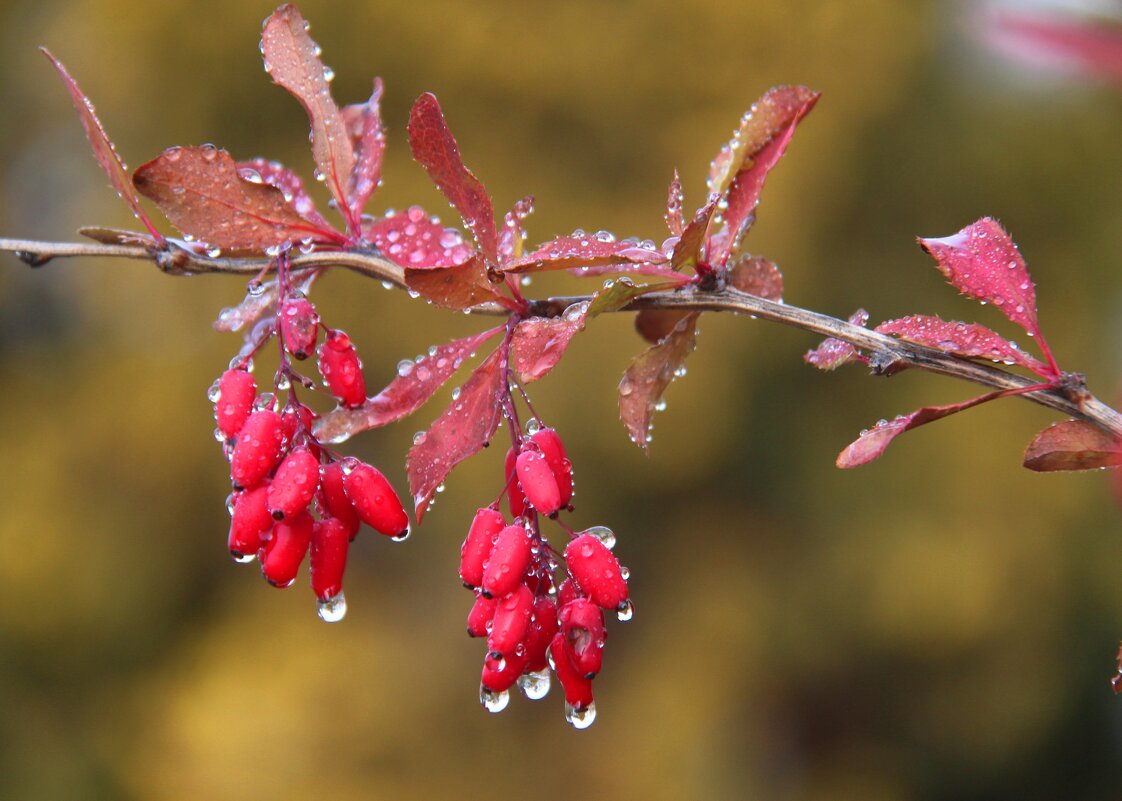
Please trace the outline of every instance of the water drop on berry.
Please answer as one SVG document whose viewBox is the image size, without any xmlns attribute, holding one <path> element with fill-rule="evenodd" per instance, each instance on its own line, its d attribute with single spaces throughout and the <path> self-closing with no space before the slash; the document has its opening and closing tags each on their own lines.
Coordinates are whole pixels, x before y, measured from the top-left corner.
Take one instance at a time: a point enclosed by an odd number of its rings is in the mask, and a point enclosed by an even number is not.
<svg viewBox="0 0 1122 801">
<path fill-rule="evenodd" d="M 587 707 L 574 707 L 566 702 L 565 707 L 565 716 L 567 721 L 577 729 L 585 729 L 592 725 L 596 717 L 596 711 L 595 702 L 590 703 Z"/>
<path fill-rule="evenodd" d="M 528 700 L 539 700 L 547 696 L 551 688 L 551 676 L 549 668 L 544 668 L 540 671 L 525 673 L 517 679 L 517 684 Z"/>
<path fill-rule="evenodd" d="M 616 543 L 616 536 L 612 530 L 605 526 L 593 526 L 581 533 L 593 535 L 602 542 L 607 549 L 612 549 Z"/>
<path fill-rule="evenodd" d="M 329 598 L 322 600 L 317 600 L 317 612 L 319 617 L 326 622 L 332 623 L 340 621 L 345 617 L 347 610 L 347 605 L 344 593 L 341 591 L 337 594 Z"/>
<path fill-rule="evenodd" d="M 395 542 L 401 542 L 409 538 L 411 534 L 411 525 L 409 525 L 402 533 L 396 536 L 389 538 Z"/>
<path fill-rule="evenodd" d="M 483 706 L 488 712 L 495 713 L 503 711 L 509 703 L 509 692 L 505 690 L 497 692 L 491 690 L 482 685 L 480 687 L 480 701 Z"/>
<path fill-rule="evenodd" d="M 542 429 L 541 422 L 536 418 L 530 418 L 526 424 L 526 433 L 528 436 L 532 436 Z"/>
<path fill-rule="evenodd" d="M 625 600 L 617 610 L 617 619 L 622 622 L 630 621 L 633 617 L 634 613 L 634 608 L 632 602 L 629 600 Z"/>
</svg>

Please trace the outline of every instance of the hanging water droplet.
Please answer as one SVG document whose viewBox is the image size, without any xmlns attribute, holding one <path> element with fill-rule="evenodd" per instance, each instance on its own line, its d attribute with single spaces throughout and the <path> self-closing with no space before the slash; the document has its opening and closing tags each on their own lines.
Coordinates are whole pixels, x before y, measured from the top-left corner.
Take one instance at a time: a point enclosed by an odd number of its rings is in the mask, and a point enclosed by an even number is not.
<svg viewBox="0 0 1122 801">
<path fill-rule="evenodd" d="M 246 564 L 255 560 L 255 554 L 251 553 L 246 554 L 242 554 L 235 552 L 231 552 L 231 555 L 235 562 L 242 564 Z"/>
<path fill-rule="evenodd" d="M 406 529 L 400 534 L 391 538 L 392 541 L 397 542 L 401 542 L 409 538 L 411 534 L 411 525 L 407 525 Z"/>
<path fill-rule="evenodd" d="M 605 526 L 594 526 L 585 530 L 582 534 L 589 534 L 600 540 L 603 545 L 609 549 L 615 548 L 616 540 L 616 536 L 612 530 Z"/>
<path fill-rule="evenodd" d="M 345 617 L 347 610 L 346 600 L 342 589 L 338 594 L 324 600 L 317 600 L 317 612 L 319 617 L 326 622 L 339 622 Z"/>
<path fill-rule="evenodd" d="M 246 286 L 247 294 L 254 297 L 259 297 L 264 293 L 265 288 L 262 282 L 257 280 L 251 280 Z"/>
<path fill-rule="evenodd" d="M 617 619 L 622 622 L 630 621 L 633 617 L 634 613 L 634 608 L 632 602 L 628 599 L 621 603 L 620 607 L 617 610 Z"/>
<path fill-rule="evenodd" d="M 547 696 L 551 688 L 551 676 L 549 668 L 544 668 L 540 671 L 525 673 L 517 679 L 517 684 L 527 699 L 532 700 L 539 700 Z"/>
<path fill-rule="evenodd" d="M 529 275 L 522 275 L 519 282 L 521 286 L 530 286 L 532 283 L 532 277 Z"/>
<path fill-rule="evenodd" d="M 490 690 L 481 684 L 480 689 L 480 702 L 487 711 L 494 714 L 503 711 L 509 703 L 509 692 L 505 690 L 497 692 Z"/>
<path fill-rule="evenodd" d="M 577 729 L 585 729 L 592 725 L 596 717 L 596 711 L 595 702 L 590 703 L 587 707 L 575 707 L 566 702 L 565 707 L 565 717 L 567 721 Z"/>
<path fill-rule="evenodd" d="M 212 403 L 216 403 L 221 399 L 220 381 L 216 379 L 208 389 L 207 392 L 207 398 Z"/>
<path fill-rule="evenodd" d="M 541 421 L 537 417 L 528 419 L 525 429 L 528 436 L 532 436 L 543 428 Z"/>
</svg>

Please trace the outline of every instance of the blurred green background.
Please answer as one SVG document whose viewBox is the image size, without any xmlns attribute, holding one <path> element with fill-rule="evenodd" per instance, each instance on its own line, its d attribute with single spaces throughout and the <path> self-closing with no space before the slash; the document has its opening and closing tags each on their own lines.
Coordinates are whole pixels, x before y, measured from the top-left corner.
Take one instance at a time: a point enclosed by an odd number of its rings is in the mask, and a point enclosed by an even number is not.
<svg viewBox="0 0 1122 801">
<path fill-rule="evenodd" d="M 554 374 L 531 389 L 538 410 L 565 435 L 578 480 L 576 524 L 614 527 L 638 609 L 631 624 L 613 624 L 594 727 L 578 733 L 564 723 L 559 694 L 490 717 L 475 701 L 483 647 L 462 635 L 470 600 L 455 576 L 459 544 L 473 510 L 497 493 L 501 454 L 488 452 L 458 470 L 422 529 L 403 546 L 363 535 L 351 553 L 346 621 L 323 625 L 305 586 L 279 593 L 225 555 L 227 480 L 204 392 L 241 342 L 209 328 L 216 313 L 242 297 L 244 281 L 232 277 L 169 278 L 142 262 L 60 261 L 36 272 L 0 255 L 0 456 L 0 799 L 544 798 L 741 799 L 1109 799 L 1122 795 L 1122 707 L 1108 689 L 1122 627 L 1122 536 L 1106 476 L 1032 475 L 1018 466 L 1023 445 L 1054 416 L 1028 403 L 1007 400 L 908 435 L 872 466 L 836 471 L 833 456 L 865 426 L 918 405 L 967 398 L 972 388 L 918 373 L 883 381 L 853 369 L 825 376 L 800 362 L 812 337 L 755 321 L 706 315 L 688 376 L 671 387 L 649 459 L 630 445 L 617 419 L 614 389 L 628 358 L 642 347 L 625 315 L 595 321 Z M 503 208 L 528 192 L 538 197 L 531 242 L 581 227 L 661 239 L 665 186 L 678 166 L 692 207 L 701 202 L 707 164 L 746 107 L 771 84 L 802 82 L 825 93 L 770 180 L 748 246 L 783 267 L 788 301 L 843 316 L 864 305 L 875 321 L 918 311 L 1012 327 L 948 289 L 912 237 L 946 235 L 984 214 L 1000 216 L 1022 247 L 1037 280 L 1042 322 L 1063 367 L 1088 372 L 1094 392 L 1115 397 L 1121 341 L 1122 97 L 1112 88 L 1056 79 L 996 60 L 969 35 L 968 5 L 934 2 L 497 2 L 303 2 L 343 103 L 365 99 L 374 73 L 386 79 L 387 179 L 371 210 L 419 203 L 452 218 L 409 156 L 403 127 L 417 93 L 436 91 L 468 161 Z M 270 3 L 9 0 L 0 7 L 0 235 L 70 240 L 79 224 L 135 226 L 93 162 L 62 87 L 34 46 L 48 44 L 79 79 L 131 167 L 173 144 L 218 143 L 241 159 L 264 154 L 311 174 L 303 110 L 263 74 L 256 39 Z M 357 340 L 371 388 L 388 381 L 398 360 L 482 326 L 341 272 L 316 287 L 322 314 Z M 437 414 L 436 404 L 401 425 L 362 436 L 350 446 L 405 489 L 404 456 L 412 436 Z M 575 291 L 574 282 L 537 280 L 532 291 Z"/>
</svg>

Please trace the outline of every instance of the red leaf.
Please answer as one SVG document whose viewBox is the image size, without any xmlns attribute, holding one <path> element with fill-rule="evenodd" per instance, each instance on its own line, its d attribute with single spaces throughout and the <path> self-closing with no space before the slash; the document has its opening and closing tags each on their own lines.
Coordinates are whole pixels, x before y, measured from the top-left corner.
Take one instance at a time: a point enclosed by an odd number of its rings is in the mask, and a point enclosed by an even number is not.
<svg viewBox="0 0 1122 801">
<path fill-rule="evenodd" d="M 1066 18 L 1029 9 L 1017 9 L 1014 4 L 1004 4 L 981 16 L 975 29 L 990 46 L 1004 54 L 1034 66 L 1065 70 L 1075 67 L 1092 76 L 1122 82 L 1122 34 L 1117 25 L 1093 19 Z"/>
<path fill-rule="evenodd" d="M 382 78 L 375 78 L 371 96 L 366 103 L 349 105 L 343 108 L 341 112 L 355 155 L 355 164 L 347 186 L 351 212 L 355 219 L 360 219 L 368 201 L 380 183 L 382 163 L 385 149 L 385 132 L 380 113 L 380 101 L 383 90 Z"/>
<path fill-rule="evenodd" d="M 500 422 L 501 393 L 505 385 L 506 371 L 505 348 L 499 347 L 476 369 L 462 387 L 459 395 L 424 434 L 416 440 L 407 457 L 407 471 L 419 524 L 437 489 L 456 465 L 476 453 L 489 443 Z"/>
<path fill-rule="evenodd" d="M 165 240 L 140 205 L 139 196 L 130 179 L 125 165 L 117 154 L 114 146 L 97 116 L 94 107 L 64 66 L 44 47 L 39 50 L 49 59 L 64 83 L 83 126 L 95 158 L 107 175 L 117 193 L 159 244 Z"/>
<path fill-rule="evenodd" d="M 424 168 L 436 185 L 460 215 L 489 261 L 497 261 L 497 239 L 492 202 L 484 186 L 463 163 L 456 141 L 448 128 L 436 96 L 426 92 L 418 98 L 412 109 L 408 129 L 413 156 Z"/>
<path fill-rule="evenodd" d="M 320 229 L 301 217 L 287 201 L 281 191 L 271 186 L 250 182 L 240 177 L 236 164 L 227 152 L 210 145 L 195 147 L 174 147 L 137 169 L 133 177 L 134 184 L 141 193 L 155 202 L 172 223 L 182 232 L 216 247 L 260 250 L 310 238 L 338 240 L 339 235 L 333 231 Z"/>
<path fill-rule="evenodd" d="M 652 243 L 640 243 L 636 240 L 616 241 L 615 237 L 604 231 L 591 236 L 579 230 L 568 236 L 562 236 L 540 245 L 532 252 L 517 260 L 503 266 L 503 272 L 517 273 L 589 267 L 637 264 L 666 264 L 667 256 Z"/>
<path fill-rule="evenodd" d="M 466 262 L 448 267 L 428 269 L 405 269 L 405 280 L 409 290 L 422 296 L 438 306 L 459 310 L 470 308 L 485 302 L 498 300 L 503 297 L 489 277 L 489 273 L 483 258 L 477 254 Z"/>
<path fill-rule="evenodd" d="M 676 168 L 668 190 L 667 207 L 665 218 L 670 233 L 674 236 L 682 236 L 685 226 L 683 213 L 684 199 L 680 177 Z"/>
<path fill-rule="evenodd" d="M 804 361 L 822 370 L 833 370 L 840 366 L 860 358 L 858 351 L 853 345 L 834 338 L 827 338 L 816 348 L 804 354 Z M 869 317 L 868 312 L 863 309 L 859 309 L 849 317 L 848 322 L 854 325 L 865 326 Z"/>
<path fill-rule="evenodd" d="M 1016 246 L 1007 233 L 996 220 L 986 217 L 945 238 L 918 239 L 920 246 L 938 261 L 938 266 L 951 284 L 964 294 L 984 302 L 992 302 L 1011 320 L 1033 335 L 1039 335 L 1034 287 L 1024 261 Z"/>
<path fill-rule="evenodd" d="M 967 358 L 984 358 L 1024 367 L 1044 377 L 1053 377 L 1047 366 L 1019 348 L 1016 344 L 1005 339 L 992 330 L 979 324 L 943 320 L 936 316 L 914 315 L 909 317 L 883 322 L 874 329 L 878 332 L 895 335 L 904 340 L 938 349 Z"/>
<path fill-rule="evenodd" d="M 674 248 L 671 258 L 671 268 L 676 271 L 684 267 L 696 269 L 697 263 L 702 260 L 702 248 L 706 241 L 706 235 L 710 222 L 717 207 L 718 198 L 713 196 L 706 205 L 697 211 L 694 217 L 685 228 Z"/>
<path fill-rule="evenodd" d="M 506 264 L 521 256 L 523 251 L 523 244 L 525 236 L 523 222 L 533 210 L 534 197 L 528 196 L 516 202 L 510 211 L 505 215 L 503 229 L 500 235 L 498 247 L 499 264 Z"/>
<path fill-rule="evenodd" d="M 522 381 L 526 383 L 540 379 L 556 366 L 574 335 L 584 328 L 591 301 L 570 305 L 559 318 L 547 318 L 533 317 L 519 323 L 515 329 L 511 346 L 511 351 L 515 367 Z"/>
<path fill-rule="evenodd" d="M 635 316 L 634 325 L 637 332 L 648 343 L 655 344 L 659 343 L 671 333 L 682 319 L 691 314 L 687 311 L 663 309 L 642 309 Z"/>
<path fill-rule="evenodd" d="M 239 176 L 252 183 L 263 183 L 281 190 L 286 200 L 299 215 L 314 225 L 324 229 L 333 230 L 332 226 L 318 211 L 306 190 L 300 177 L 294 172 L 277 161 L 270 161 L 260 157 L 252 160 L 237 162 Z"/>
<path fill-rule="evenodd" d="M 782 274 L 774 263 L 761 257 L 743 256 L 729 269 L 728 280 L 730 285 L 737 290 L 743 292 L 776 302 L 782 302 L 784 284 Z"/>
<path fill-rule="evenodd" d="M 1005 391 L 995 391 L 960 403 L 941 406 L 924 407 L 905 415 L 897 416 L 892 422 L 880 421 L 873 428 L 862 432 L 859 437 L 839 454 L 836 461 L 837 467 L 845 469 L 864 465 L 880 456 L 894 439 L 904 432 L 978 405 L 1002 396 Z"/>
<path fill-rule="evenodd" d="M 640 354 L 629 365 L 619 386 L 620 416 L 632 440 L 644 450 L 648 449 L 653 414 L 656 410 L 666 389 L 683 368 L 685 360 L 695 347 L 696 333 L 695 329 L 699 313 L 695 312 L 684 317 L 663 341 Z"/>
<path fill-rule="evenodd" d="M 419 409 L 484 342 L 504 330 L 499 326 L 470 337 L 454 340 L 431 349 L 428 355 L 418 360 L 406 369 L 399 367 L 398 375 L 383 390 L 356 409 L 337 408 L 316 422 L 316 437 L 324 442 L 339 443 L 361 432 L 386 425 L 406 417 Z"/>
<path fill-rule="evenodd" d="M 443 227 L 436 218 L 432 218 L 419 206 L 412 206 L 407 210 L 363 225 L 363 236 L 378 247 L 387 258 L 402 266 L 419 270 L 451 266 L 465 263 L 471 258 L 474 252 L 457 229 Z"/>
<path fill-rule="evenodd" d="M 355 166 L 355 154 L 341 114 L 330 92 L 329 74 L 319 58 L 319 48 L 308 34 L 308 24 L 294 5 L 286 4 L 279 7 L 264 23 L 261 40 L 261 48 L 266 70 L 274 82 L 292 94 L 303 106 L 310 120 L 312 151 L 318 174 L 323 176 L 341 211 L 348 209 L 347 188 Z"/>
<path fill-rule="evenodd" d="M 1023 463 L 1026 468 L 1039 472 L 1084 470 L 1120 466 L 1122 459 L 1118 442 L 1108 434 L 1084 421 L 1073 419 L 1056 423 L 1037 434 L 1026 450 Z"/>
</svg>

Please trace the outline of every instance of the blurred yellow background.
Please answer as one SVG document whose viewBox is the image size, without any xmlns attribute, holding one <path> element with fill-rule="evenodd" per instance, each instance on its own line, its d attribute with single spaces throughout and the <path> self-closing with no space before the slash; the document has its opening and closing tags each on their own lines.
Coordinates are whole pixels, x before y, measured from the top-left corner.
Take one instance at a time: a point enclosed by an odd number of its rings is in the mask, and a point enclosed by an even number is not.
<svg viewBox="0 0 1122 801">
<path fill-rule="evenodd" d="M 352 551 L 345 622 L 323 625 L 305 586 L 279 593 L 225 555 L 227 479 L 204 392 L 241 342 L 209 328 L 214 315 L 243 296 L 239 278 L 171 279 L 141 262 L 60 261 L 36 271 L 0 255 L 0 459 L 0 799 L 401 799 L 504 798 L 781 799 L 1110 799 L 1122 794 L 1122 706 L 1108 690 L 1122 624 L 1122 535 L 1105 476 L 1032 475 L 1018 466 L 1024 443 L 1054 417 L 1029 403 L 1009 400 L 907 435 L 873 466 L 841 473 L 832 459 L 864 426 L 919 405 L 967 398 L 971 388 L 920 374 L 873 380 L 854 368 L 826 376 L 801 363 L 812 337 L 759 322 L 705 315 L 698 349 L 658 419 L 650 459 L 631 446 L 617 418 L 614 389 L 629 357 L 642 347 L 625 315 L 594 321 L 553 375 L 530 389 L 539 412 L 565 435 L 578 482 L 576 525 L 608 524 L 618 533 L 638 612 L 630 624 L 613 623 L 594 727 L 578 733 L 564 723 L 559 693 L 488 716 L 475 700 L 483 647 L 462 635 L 470 600 L 455 576 L 459 544 L 474 509 L 498 492 L 501 453 L 485 453 L 455 473 L 424 526 L 403 546 L 364 534 Z M 1000 217 L 1020 244 L 1037 281 L 1042 323 L 1063 367 L 1087 372 L 1100 396 L 1115 396 L 1121 339 L 1122 100 L 1112 88 L 1050 78 L 995 60 L 969 36 L 967 4 L 929 2 L 498 2 L 302 2 L 343 103 L 366 99 L 373 74 L 386 79 L 387 179 L 370 210 L 418 203 L 452 218 L 409 154 L 403 128 L 417 93 L 436 91 L 467 160 L 502 207 L 532 192 L 531 243 L 580 227 L 661 240 L 665 186 L 678 166 L 691 208 L 701 202 L 707 165 L 745 108 L 771 84 L 804 82 L 824 93 L 769 181 L 748 246 L 785 270 L 788 301 L 843 316 L 864 305 L 876 321 L 918 311 L 983 322 L 1017 337 L 995 312 L 955 296 L 912 238 L 945 235 L 986 213 Z M 256 40 L 271 3 L 8 0 L 0 9 L 0 235 L 69 240 L 79 225 L 135 226 L 94 163 L 64 91 L 35 45 L 48 45 L 82 83 L 130 167 L 174 144 L 218 143 L 239 158 L 267 155 L 311 175 L 304 112 L 263 74 Z M 341 272 L 316 287 L 321 313 L 356 339 L 372 389 L 388 381 L 398 360 L 482 326 Z M 439 411 L 435 403 L 409 421 L 351 443 L 404 490 L 406 447 Z M 577 291 L 573 281 L 537 279 L 531 291 Z"/>
</svg>

